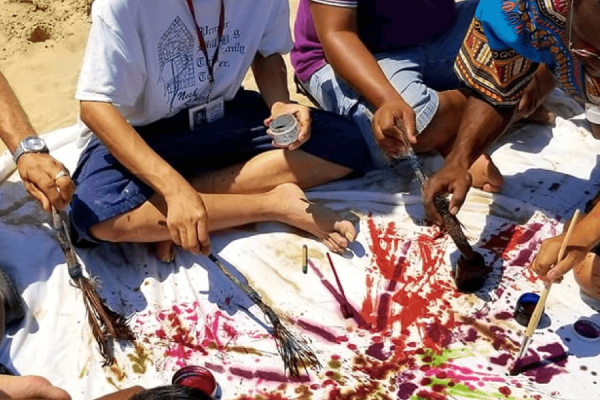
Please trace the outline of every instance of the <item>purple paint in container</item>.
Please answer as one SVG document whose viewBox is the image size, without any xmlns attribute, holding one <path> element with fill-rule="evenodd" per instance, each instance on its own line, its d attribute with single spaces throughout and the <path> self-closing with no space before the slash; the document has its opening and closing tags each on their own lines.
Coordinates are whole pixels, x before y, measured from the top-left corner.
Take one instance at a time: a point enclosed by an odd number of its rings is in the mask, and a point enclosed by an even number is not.
<svg viewBox="0 0 600 400">
<path fill-rule="evenodd" d="M 577 337 L 581 340 L 588 342 L 595 342 L 600 340 L 600 326 L 594 322 L 589 319 L 585 318 L 579 318 L 573 325 L 573 329 Z"/>
</svg>

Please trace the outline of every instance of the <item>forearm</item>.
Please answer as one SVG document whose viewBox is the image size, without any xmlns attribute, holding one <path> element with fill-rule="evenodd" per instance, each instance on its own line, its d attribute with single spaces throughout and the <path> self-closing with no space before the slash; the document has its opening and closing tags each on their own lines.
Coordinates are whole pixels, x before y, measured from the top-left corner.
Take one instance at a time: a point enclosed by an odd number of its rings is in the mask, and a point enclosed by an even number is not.
<svg viewBox="0 0 600 400">
<path fill-rule="evenodd" d="M 589 213 L 582 218 L 580 220 L 573 229 L 571 239 L 568 244 L 572 246 L 580 246 L 589 249 L 600 243 L 600 203 L 598 203 Z"/>
<path fill-rule="evenodd" d="M 375 58 L 355 33 L 347 32 L 332 32 L 324 35 L 321 39 L 327 60 L 335 72 L 369 103 L 376 109 L 380 108 L 386 101 L 401 99 L 400 95 L 391 84 L 379 66 Z"/>
<path fill-rule="evenodd" d="M 509 124 L 514 113 L 515 107 L 503 109 L 496 107 L 476 96 L 471 95 L 468 99 L 455 142 L 452 146 L 452 149 L 446 158 L 446 163 L 458 166 L 462 168 L 468 169 L 479 156 L 485 152 L 488 148 L 505 130 Z"/>
<path fill-rule="evenodd" d="M 257 86 L 267 106 L 271 109 L 274 104 L 278 102 L 286 103 L 290 103 L 290 97 L 287 80 L 287 69 L 283 57 L 279 54 L 274 54 L 268 57 L 264 57 L 257 53 L 252 64 L 252 69 Z"/>
<path fill-rule="evenodd" d="M 20 141 L 26 137 L 31 136 L 36 134 L 17 98 L 4 76 L 0 72 L 0 137 L 10 151 L 13 152 Z"/>
<path fill-rule="evenodd" d="M 98 137 L 117 160 L 126 168 L 137 177 L 153 188 L 156 192 L 165 197 L 175 193 L 182 184 L 188 184 L 186 180 L 155 152 L 151 149 L 143 139 L 121 115 L 112 104 L 101 102 L 83 102 L 81 104 L 81 119 Z"/>
</svg>

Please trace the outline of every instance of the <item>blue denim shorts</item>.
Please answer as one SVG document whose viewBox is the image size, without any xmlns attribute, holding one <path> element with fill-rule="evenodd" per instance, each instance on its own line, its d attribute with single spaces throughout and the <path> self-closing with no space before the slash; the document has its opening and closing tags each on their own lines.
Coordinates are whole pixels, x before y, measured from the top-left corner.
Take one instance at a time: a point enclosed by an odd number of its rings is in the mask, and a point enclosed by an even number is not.
<svg viewBox="0 0 600 400">
<path fill-rule="evenodd" d="M 457 4 L 457 16 L 453 25 L 423 44 L 411 46 L 398 50 L 374 55 L 380 67 L 395 88 L 415 111 L 417 132 L 421 132 L 429 125 L 438 109 L 439 101 L 438 91 L 450 90 L 460 87 L 460 82 L 453 70 L 454 62 L 477 6 L 478 0 L 466 0 Z M 386 168 L 393 164 L 392 160 L 379 148 L 374 139 L 371 128 L 373 109 L 353 89 L 340 78 L 336 76 L 331 66 L 327 64 L 312 75 L 309 81 L 302 84 L 323 109 L 348 116 L 358 125 L 365 138 L 374 164 L 377 168 Z"/>
<path fill-rule="evenodd" d="M 196 131 L 190 130 L 187 109 L 174 116 L 136 129 L 150 147 L 183 176 L 189 179 L 201 174 L 248 161 L 260 153 L 274 149 L 271 137 L 267 135 L 263 121 L 271 114 L 259 94 L 251 91 L 240 90 L 234 99 L 225 103 L 225 117 Z M 137 178 L 118 162 L 98 138 L 93 137 L 83 152 L 73 175 L 76 190 L 68 211 L 70 216 L 74 243 L 98 242 L 88 234 L 90 227 L 136 208 L 146 201 L 154 194 L 154 190 Z M 373 169 L 362 135 L 349 119 L 325 111 L 312 109 L 311 138 L 301 146 L 301 150 L 318 157 L 349 168 L 357 175 Z"/>
</svg>

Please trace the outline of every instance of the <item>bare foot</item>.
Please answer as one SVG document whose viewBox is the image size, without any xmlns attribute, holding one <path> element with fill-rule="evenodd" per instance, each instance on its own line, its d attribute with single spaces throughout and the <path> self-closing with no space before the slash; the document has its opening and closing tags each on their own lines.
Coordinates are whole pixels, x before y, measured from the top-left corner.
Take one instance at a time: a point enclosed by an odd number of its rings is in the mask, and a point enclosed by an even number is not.
<svg viewBox="0 0 600 400">
<path fill-rule="evenodd" d="M 479 188 L 487 192 L 496 193 L 500 192 L 503 181 L 503 177 L 498 169 L 487 154 L 483 154 L 475 161 L 469 170 L 472 177 L 472 187 Z"/>
<path fill-rule="evenodd" d="M 556 86 L 556 80 L 553 73 L 545 64 L 541 64 L 538 68 L 534 76 L 525 89 L 522 97 L 519 103 L 514 119 L 515 121 L 522 120 L 535 123 L 544 124 L 554 124 L 556 115 L 545 107 L 543 103 L 554 89 Z"/>
<path fill-rule="evenodd" d="M 523 120 L 525 121 L 545 125 L 552 125 L 555 123 L 556 115 L 555 113 L 549 110 L 546 106 L 542 104 L 531 114 Z"/>
<path fill-rule="evenodd" d="M 175 258 L 176 253 L 174 244 L 171 239 L 166 241 L 156 242 L 152 244 L 153 249 L 155 252 L 158 259 L 163 262 L 168 263 L 172 262 Z"/>
<path fill-rule="evenodd" d="M 326 207 L 310 202 L 302 190 L 294 184 L 290 183 L 286 183 L 278 186 L 269 193 L 276 196 L 278 208 L 275 217 L 279 222 L 285 223 L 308 232 L 321 239 L 330 250 L 337 253 L 342 253 L 356 236 L 356 231 L 352 222 L 343 219 L 334 211 Z"/>
</svg>

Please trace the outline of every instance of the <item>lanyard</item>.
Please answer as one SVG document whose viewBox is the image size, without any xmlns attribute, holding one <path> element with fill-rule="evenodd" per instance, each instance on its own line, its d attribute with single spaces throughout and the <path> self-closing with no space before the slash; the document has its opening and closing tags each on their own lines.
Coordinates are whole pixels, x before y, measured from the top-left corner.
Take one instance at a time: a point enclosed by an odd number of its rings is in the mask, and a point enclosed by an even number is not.
<svg viewBox="0 0 600 400">
<path fill-rule="evenodd" d="M 218 60 L 220 46 L 224 28 L 224 0 L 220 0 L 220 13 L 218 29 L 218 40 L 216 49 L 212 61 L 209 60 L 208 51 L 207 46 L 202 31 L 197 22 L 193 5 L 192 0 L 186 0 L 195 25 L 200 47 L 205 57 L 208 71 L 210 86 L 208 98 L 209 102 L 214 84 L 214 67 Z"/>
</svg>

